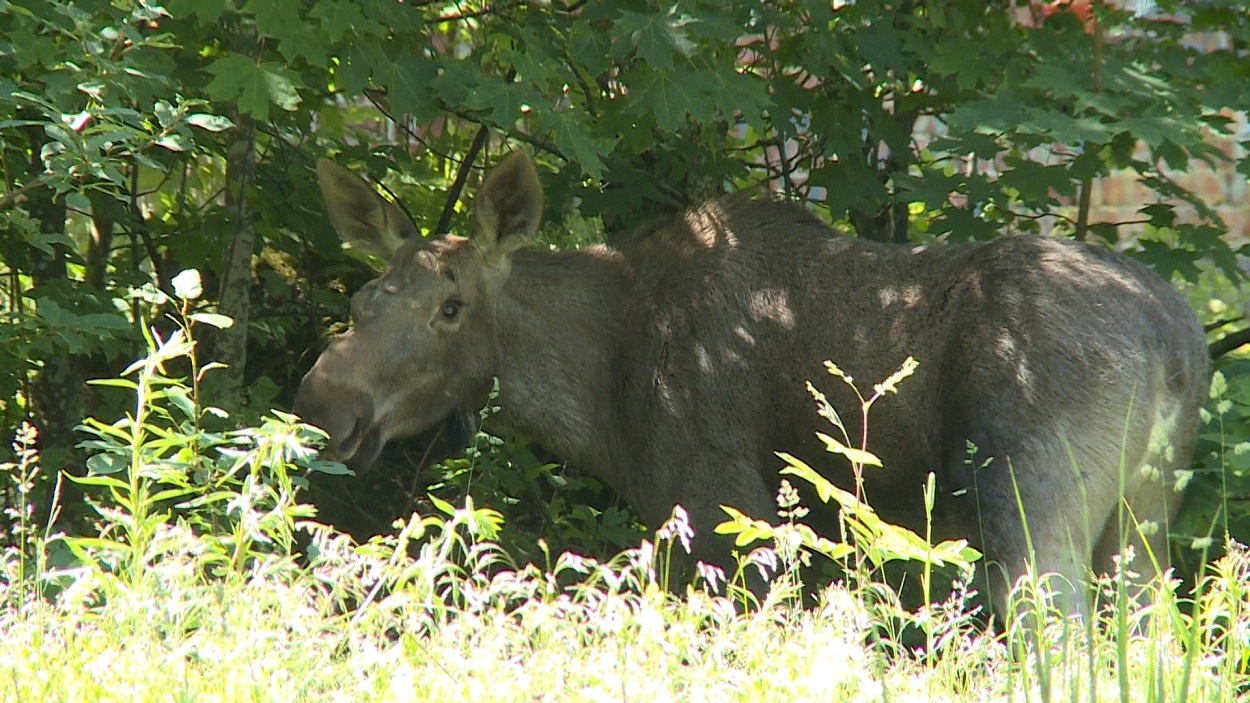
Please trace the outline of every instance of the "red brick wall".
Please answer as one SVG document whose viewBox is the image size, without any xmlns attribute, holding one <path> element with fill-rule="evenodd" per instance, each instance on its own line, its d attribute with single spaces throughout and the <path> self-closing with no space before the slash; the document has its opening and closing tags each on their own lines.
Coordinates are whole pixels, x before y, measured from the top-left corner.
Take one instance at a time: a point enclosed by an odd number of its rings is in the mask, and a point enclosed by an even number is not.
<svg viewBox="0 0 1250 703">
<path fill-rule="evenodd" d="M 1231 135 L 1212 135 L 1211 142 L 1230 160 L 1211 167 L 1200 161 L 1192 161 L 1185 172 L 1178 173 L 1163 167 L 1163 173 L 1194 194 L 1220 216 L 1227 228 L 1229 243 L 1233 245 L 1250 242 L 1250 191 L 1246 178 L 1235 171 L 1236 160 L 1247 158 L 1245 151 L 1236 142 L 1250 138 L 1250 126 L 1244 113 L 1229 115 L 1236 118 Z M 1133 172 L 1117 172 L 1098 181 L 1091 194 L 1091 220 L 1101 222 L 1129 222 L 1140 219 L 1137 210 L 1156 201 L 1159 197 L 1152 190 L 1138 183 Z M 1178 211 L 1183 221 L 1196 222 L 1199 218 L 1190 205 L 1179 205 Z M 1143 145 L 1134 157 L 1145 160 L 1150 156 Z"/>
<path fill-rule="evenodd" d="M 1235 171 L 1237 161 L 1247 157 L 1246 150 L 1238 145 L 1238 141 L 1250 139 L 1250 126 L 1245 112 L 1235 113 L 1230 111 L 1226 114 L 1234 120 L 1227 135 L 1211 135 L 1210 141 L 1229 161 L 1216 163 L 1214 168 L 1201 161 L 1191 161 L 1182 173 L 1162 167 L 1163 174 L 1194 194 L 1223 220 L 1230 245 L 1250 243 L 1250 186 L 1245 177 Z M 1162 197 L 1140 182 L 1133 171 L 1125 170 L 1095 181 L 1091 194 L 1090 222 L 1120 223 L 1122 235 L 1139 231 L 1145 218 L 1140 212 L 1142 208 L 1160 201 Z M 937 119 L 925 117 L 917 121 L 915 139 L 918 147 L 922 148 L 944 129 Z M 1030 155 L 1039 162 L 1055 162 L 1067 150 L 1062 144 L 1036 150 Z M 1001 159 L 976 163 L 977 171 L 993 176 L 1006 168 Z M 1201 221 L 1193 207 L 1185 203 L 1176 203 L 1180 221 L 1190 223 Z M 1075 220 L 1077 208 L 1074 201 L 1065 201 L 1059 213 Z M 1135 160 L 1154 161 L 1143 143 L 1134 155 Z M 1053 232 L 1055 221 L 1042 220 L 1043 234 Z"/>
</svg>

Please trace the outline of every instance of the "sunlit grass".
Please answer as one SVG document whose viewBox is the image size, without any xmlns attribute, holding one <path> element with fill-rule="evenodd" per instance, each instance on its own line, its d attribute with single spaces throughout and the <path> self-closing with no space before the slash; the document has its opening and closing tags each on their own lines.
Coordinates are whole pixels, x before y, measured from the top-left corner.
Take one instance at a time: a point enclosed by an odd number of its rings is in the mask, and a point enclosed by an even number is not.
<svg viewBox="0 0 1250 703">
<path fill-rule="evenodd" d="M 729 601 L 694 587 L 674 596 L 651 579 L 655 550 L 632 551 L 611 567 L 565 556 L 552 572 L 464 569 L 464 555 L 480 550 L 469 529 L 470 511 L 464 509 L 433 528 L 416 557 L 396 538 L 360 546 L 332 533 L 319 532 L 319 557 L 306 566 L 282 556 L 260 559 L 238 576 L 208 577 L 197 562 L 200 537 L 174 525 L 157 530 L 153 543 L 163 554 L 129 590 L 100 582 L 113 577 L 84 568 L 54 598 L 18 601 L 12 579 L 4 594 L 8 605 L 0 614 L 0 698 L 7 701 L 306 700 L 518 700 L 847 701 L 1122 700 L 1155 700 L 1230 701 L 1244 699 L 1250 606 L 1245 587 L 1250 565 L 1245 548 L 1235 547 L 1213 568 L 1190 618 L 1172 609 L 1167 587 L 1151 604 L 1131 606 L 1133 632 L 1119 633 L 1110 614 L 1093 631 L 1058 613 L 1045 619 L 1043 640 L 984 632 L 955 617 L 937 628 L 931 653 L 875 643 L 873 615 L 859 596 L 835 584 L 810 607 L 798 607 L 794 592 L 779 589 L 755 611 L 744 615 Z M 579 574 L 586 580 L 567 586 L 557 585 Z M 15 562 L 9 559 L 5 576 L 14 576 Z"/>
</svg>

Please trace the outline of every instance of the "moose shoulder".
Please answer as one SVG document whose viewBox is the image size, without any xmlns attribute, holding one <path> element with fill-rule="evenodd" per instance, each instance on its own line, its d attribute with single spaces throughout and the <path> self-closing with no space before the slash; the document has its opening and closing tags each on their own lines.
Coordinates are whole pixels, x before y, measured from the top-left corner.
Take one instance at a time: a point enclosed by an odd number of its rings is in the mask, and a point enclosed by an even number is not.
<svg viewBox="0 0 1250 703">
<path fill-rule="evenodd" d="M 386 440 L 423 430 L 453 412 L 479 407 L 498 377 L 502 423 L 611 483 L 653 527 L 681 503 L 693 519 L 697 556 L 724 564 L 729 550 L 712 533 L 726 503 L 757 517 L 776 516 L 778 449 L 798 454 L 842 487 L 850 484 L 850 471 L 816 446 L 813 433 L 822 427 L 804 381 L 822 386 L 856 438 L 857 401 L 841 383 L 829 383 L 822 363 L 828 358 L 858 379 L 883 380 L 911 354 L 920 366 L 889 401 L 873 407 L 870 447 L 885 464 L 867 477 L 866 496 L 886 519 L 918 529 L 924 525 L 922 486 L 930 470 L 938 480 L 935 538 L 966 537 L 1011 577 L 1022 573 L 1030 553 L 1019 507 L 1025 512 L 1037 566 L 1078 583 L 1092 570 L 1106 570 L 1121 541 L 1120 512 L 1159 528 L 1142 543 L 1139 530 L 1124 527 L 1166 567 L 1166 526 L 1179 503 L 1172 471 L 1188 463 L 1208 382 L 1204 333 L 1184 300 L 1148 269 L 1111 251 L 1069 241 L 1010 236 L 990 243 L 904 247 L 839 236 L 804 210 L 790 205 L 734 199 L 698 206 L 635 245 L 560 253 L 523 247 L 539 225 L 543 193 L 529 157 L 517 152 L 495 167 L 476 196 L 472 236 L 413 237 L 407 217 L 349 170 L 324 160 L 318 168 L 330 216 L 343 238 L 389 256 L 389 269 L 352 297 L 353 329 L 333 339 L 301 384 L 295 411 L 330 434 L 328 453 L 359 469 L 372 463 Z"/>
</svg>

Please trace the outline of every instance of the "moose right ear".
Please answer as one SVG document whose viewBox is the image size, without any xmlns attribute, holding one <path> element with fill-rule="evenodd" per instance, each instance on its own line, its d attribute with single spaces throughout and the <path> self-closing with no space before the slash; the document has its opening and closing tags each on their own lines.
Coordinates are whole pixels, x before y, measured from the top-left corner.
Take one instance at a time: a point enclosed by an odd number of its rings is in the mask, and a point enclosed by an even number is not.
<svg viewBox="0 0 1250 703">
<path fill-rule="evenodd" d="M 401 209 L 381 196 L 371 185 L 347 168 L 331 160 L 323 158 L 316 163 L 320 185 L 330 218 L 341 239 L 354 247 L 366 250 L 387 260 L 403 243 L 406 237 L 417 235 L 416 228 Z"/>
<path fill-rule="evenodd" d="M 537 170 L 528 155 L 522 151 L 516 151 L 507 156 L 487 175 L 474 200 L 474 216 L 475 230 L 473 240 L 480 250 L 492 257 L 503 258 L 524 245 L 537 231 L 541 222 L 544 198 Z"/>
</svg>

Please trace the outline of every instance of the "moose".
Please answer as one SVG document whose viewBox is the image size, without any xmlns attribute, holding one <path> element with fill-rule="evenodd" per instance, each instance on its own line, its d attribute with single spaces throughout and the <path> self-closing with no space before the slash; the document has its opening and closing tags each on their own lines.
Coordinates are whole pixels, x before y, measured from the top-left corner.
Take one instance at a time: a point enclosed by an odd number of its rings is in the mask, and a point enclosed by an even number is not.
<svg viewBox="0 0 1250 703">
<path fill-rule="evenodd" d="M 332 338 L 299 387 L 294 411 L 329 434 L 326 454 L 358 470 L 370 466 L 388 440 L 421 432 L 449 416 L 483 406 L 497 378 L 500 423 L 613 486 L 652 528 L 682 505 L 695 528 L 695 557 L 730 566 L 731 543 L 713 532 L 727 504 L 757 518 L 778 517 L 779 449 L 798 455 L 838 486 L 852 487 L 852 470 L 814 438 L 822 423 L 805 383 L 821 387 L 855 438 L 861 431 L 856 395 L 825 372 L 827 359 L 858 379 L 883 380 L 911 355 L 919 366 L 891 398 L 872 409 L 868 447 L 884 464 L 864 475 L 864 495 L 886 520 L 921 531 L 926 521 L 922 488 L 932 471 L 938 492 L 931 519 L 934 539 L 968 538 L 1009 585 L 1029 567 L 1058 574 L 1072 588 L 1109 569 L 1127 539 L 1139 556 L 1132 568 L 1147 575 L 1168 567 L 1167 529 L 1179 506 L 1174 471 L 1190 461 L 1208 385 L 1208 358 L 1204 332 L 1183 297 L 1146 267 L 1111 250 L 1071 240 L 1012 235 L 989 242 L 911 246 L 879 243 L 837 233 L 799 205 L 737 196 L 696 206 L 632 244 L 561 251 L 525 247 L 540 225 L 544 198 L 536 166 L 520 150 L 505 157 L 485 178 L 474 201 L 470 236 L 420 236 L 402 210 L 345 167 L 323 158 L 316 167 L 330 219 L 344 241 L 380 254 L 389 268 L 351 297 L 351 330 Z M 991 590 L 995 611 L 1008 607 L 1001 587 Z"/>
</svg>

